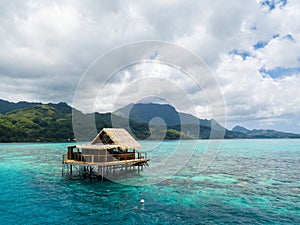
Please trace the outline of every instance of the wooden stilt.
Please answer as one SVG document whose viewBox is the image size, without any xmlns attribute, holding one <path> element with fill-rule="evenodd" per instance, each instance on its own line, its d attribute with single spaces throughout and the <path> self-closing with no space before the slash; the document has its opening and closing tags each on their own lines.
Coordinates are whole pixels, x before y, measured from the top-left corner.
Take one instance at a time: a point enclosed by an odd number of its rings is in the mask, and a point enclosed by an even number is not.
<svg viewBox="0 0 300 225">
<path fill-rule="evenodd" d="M 64 164 L 63 162 L 62 171 L 62 176 L 64 176 Z"/>
<path fill-rule="evenodd" d="M 92 166 L 89 167 L 90 169 L 89 173 L 90 172 L 89 176 L 91 180 L 92 178 Z"/>
</svg>

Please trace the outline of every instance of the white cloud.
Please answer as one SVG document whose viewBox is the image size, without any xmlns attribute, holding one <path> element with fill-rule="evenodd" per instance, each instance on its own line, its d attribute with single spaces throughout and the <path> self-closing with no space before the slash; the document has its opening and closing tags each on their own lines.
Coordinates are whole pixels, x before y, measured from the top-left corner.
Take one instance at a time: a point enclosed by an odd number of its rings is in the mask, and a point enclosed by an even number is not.
<svg viewBox="0 0 300 225">
<path fill-rule="evenodd" d="M 299 66 L 299 61 L 298 59 L 300 50 L 300 46 L 299 42 L 295 42 L 294 40 L 289 39 L 286 37 L 280 37 L 273 39 L 268 43 L 266 47 L 263 48 L 258 50 L 255 54 L 255 56 L 261 60 L 263 66 L 267 69 L 272 69 L 276 67 L 295 67 Z"/>
<path fill-rule="evenodd" d="M 214 1 L 159 1 L 99 1 L 95 2 L 87 1 L 53 1 L 49 2 L 23 1 L 16 2 L 6 1 L 0 3 L 0 74 L 1 80 L 0 98 L 11 100 L 46 101 L 63 101 L 72 102 L 76 86 L 86 68 L 98 57 L 115 47 L 129 42 L 145 40 L 160 40 L 178 44 L 199 55 L 209 66 L 219 82 L 225 99 L 230 127 L 236 122 L 251 121 L 258 126 L 263 119 L 272 121 L 273 126 L 278 125 L 281 118 L 295 120 L 290 114 L 295 115 L 300 112 L 298 95 L 299 77 L 297 73 L 274 79 L 260 72 L 262 68 L 269 70 L 277 68 L 300 67 L 299 57 L 300 47 L 300 3 L 296 0 L 289 0 L 286 4 L 276 3 L 274 9 L 263 9 L 259 2 L 233 0 L 225 2 L 220 0 Z M 203 96 L 198 97 L 199 93 L 192 83 L 175 73 L 170 77 L 159 77 L 172 80 L 174 84 L 186 90 L 196 107 L 196 113 L 208 116 L 209 112 Z M 126 88 L 135 79 L 147 76 L 130 73 L 116 83 L 112 83 L 112 88 Z M 244 60 L 240 55 L 229 54 L 233 50 L 250 53 Z M 264 47 L 256 49 L 252 46 L 261 41 L 269 42 Z M 91 93 L 97 93 L 100 87 L 92 87 L 89 83 Z M 178 104 L 182 110 L 191 110 L 178 100 Z M 104 109 L 111 109 L 114 105 L 109 101 Z M 140 68 L 140 72 L 151 72 L 149 68 Z M 166 72 L 161 68 L 156 68 L 156 73 Z M 295 123 L 296 128 L 300 133 L 300 127 Z M 109 99 L 109 93 L 103 100 Z M 286 37 L 291 34 L 292 40 Z M 177 96 L 173 90 L 172 95 Z"/>
<path fill-rule="evenodd" d="M 296 74 L 292 76 L 288 76 L 277 79 L 274 79 L 268 76 L 263 76 L 259 72 L 259 70 L 264 63 L 258 58 L 249 57 L 243 60 L 241 56 L 233 55 L 225 55 L 216 72 L 218 78 L 224 95 L 227 112 L 227 118 L 230 124 L 235 124 L 240 122 L 257 120 L 266 126 L 270 126 L 272 120 L 274 123 L 279 120 L 280 116 L 288 114 L 300 115 L 300 99 L 297 95 L 298 91 L 297 89 L 300 85 L 300 74 Z"/>
</svg>

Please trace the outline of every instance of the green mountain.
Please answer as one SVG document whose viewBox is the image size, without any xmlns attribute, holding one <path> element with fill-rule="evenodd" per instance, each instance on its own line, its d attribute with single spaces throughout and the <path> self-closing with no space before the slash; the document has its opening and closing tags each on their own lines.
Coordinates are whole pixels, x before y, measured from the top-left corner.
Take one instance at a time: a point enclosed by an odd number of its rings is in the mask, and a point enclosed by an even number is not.
<svg viewBox="0 0 300 225">
<path fill-rule="evenodd" d="M 213 120 L 201 120 L 191 115 L 177 112 L 172 106 L 156 104 L 130 105 L 118 110 L 113 113 L 100 113 L 86 114 L 74 109 L 65 103 L 52 104 L 32 103 L 24 102 L 14 103 L 0 100 L 0 142 L 56 142 L 71 141 L 76 137 L 78 141 L 89 141 L 93 139 L 97 131 L 105 127 L 112 127 L 112 120 L 114 127 L 124 127 L 138 139 L 177 139 L 182 138 L 186 139 L 195 138 L 205 139 L 212 138 L 222 138 L 225 133 L 225 138 L 300 138 L 300 135 L 281 132 L 270 130 L 249 130 L 245 128 L 236 128 L 230 131 L 226 129 Z M 72 112 L 80 116 L 79 120 L 75 121 L 77 126 L 74 130 L 73 121 Z M 86 125 L 92 121 L 96 129 L 92 130 Z M 162 120 L 155 120 L 158 116 Z M 164 119 L 164 123 L 160 122 Z"/>
<path fill-rule="evenodd" d="M 254 139 L 263 138 L 300 138 L 300 134 L 288 133 L 274 130 L 266 129 L 268 130 L 262 129 L 256 129 L 250 130 L 241 126 L 236 126 L 231 130 L 233 131 L 243 133 L 249 138 L 256 138 Z"/>
<path fill-rule="evenodd" d="M 41 103 L 31 103 L 23 101 L 16 103 L 11 102 L 3 100 L 0 99 L 0 114 L 4 114 L 11 111 L 18 109 L 23 109 L 28 108 L 32 106 L 39 105 L 41 105 Z"/>
<path fill-rule="evenodd" d="M 244 138 L 246 135 L 233 131 L 229 131 L 223 127 L 214 120 L 200 119 L 192 115 L 184 113 L 179 112 L 172 106 L 167 104 L 147 103 L 140 103 L 136 104 L 130 104 L 113 112 L 114 114 L 130 120 L 135 121 L 141 123 L 151 124 L 155 126 L 161 126 L 162 119 L 165 126 L 169 129 L 181 131 L 191 138 L 201 139 L 218 138 L 223 138 L 225 134 L 225 138 Z M 156 120 L 155 120 L 158 116 L 161 120 Z M 213 130 L 215 132 L 210 132 Z"/>
<path fill-rule="evenodd" d="M 192 115 L 184 113 L 177 112 L 173 106 L 167 104 L 147 103 L 140 103 L 136 104 L 130 104 L 126 106 L 115 111 L 114 114 L 137 122 L 146 123 L 151 123 L 155 125 L 159 125 L 157 121 L 151 119 L 160 117 L 164 122 L 167 126 L 173 126 L 181 124 L 200 124 L 206 127 L 211 127 L 211 121 L 207 120 L 199 119 Z M 221 125 L 219 125 L 219 128 L 224 129 Z"/>
<path fill-rule="evenodd" d="M 242 133 L 246 134 L 251 131 L 249 130 L 244 127 L 238 125 L 236 126 L 231 130 L 233 131 Z"/>
<path fill-rule="evenodd" d="M 4 114 L 0 115 L 0 142 L 12 142 L 45 141 L 57 141 L 73 139 L 71 118 L 72 120 L 71 108 L 67 104 L 63 103 L 57 104 L 30 104 L 27 108 L 23 108 L 15 109 Z"/>
<path fill-rule="evenodd" d="M 199 119 L 192 115 L 179 112 L 177 112 L 175 108 L 167 104 L 143 103 L 136 104 L 130 104 L 126 106 L 115 111 L 114 114 L 137 122 L 149 124 L 149 123 L 155 126 L 159 126 L 160 121 L 154 118 L 159 117 L 164 121 L 166 128 L 174 130 L 181 131 L 187 135 L 192 138 L 208 139 L 209 138 L 223 138 L 227 139 L 240 138 L 300 138 L 300 134 L 287 133 L 279 131 L 271 130 L 249 130 L 241 126 L 237 126 L 231 130 L 226 129 L 214 120 Z"/>
<path fill-rule="evenodd" d="M 72 107 L 71 107 L 65 103 L 52 104 L 32 103 L 21 102 L 23 103 L 13 103 L 5 101 L 0 101 L 4 104 L 1 105 L 0 124 L 0 142 L 57 142 L 72 141 L 75 137 L 73 129 L 72 116 Z M 79 125 L 78 131 L 79 141 L 89 141 L 93 139 L 95 135 L 95 131 L 89 129 L 86 125 L 86 122 L 95 121 L 97 131 L 99 131 L 103 128 L 108 127 L 112 127 L 112 121 L 114 121 L 114 127 L 125 127 L 129 124 L 130 125 L 129 132 L 133 133 L 137 139 L 145 139 L 150 138 L 155 139 L 159 136 L 152 135 L 148 124 L 135 122 L 110 113 L 100 114 L 102 113 L 84 114 L 78 110 L 74 110 L 75 113 L 80 116 L 81 121 L 77 122 Z M 181 132 L 176 130 L 169 129 L 166 133 L 166 139 L 178 139 L 181 137 L 188 138 L 188 136 Z M 160 127 L 155 127 L 154 133 L 160 134 Z"/>
</svg>

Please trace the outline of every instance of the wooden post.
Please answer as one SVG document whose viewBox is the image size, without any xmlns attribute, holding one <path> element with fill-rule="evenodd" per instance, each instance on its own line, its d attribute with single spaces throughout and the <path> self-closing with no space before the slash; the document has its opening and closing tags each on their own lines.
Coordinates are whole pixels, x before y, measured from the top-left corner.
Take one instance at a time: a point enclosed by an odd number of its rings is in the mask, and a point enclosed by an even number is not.
<svg viewBox="0 0 300 225">
<path fill-rule="evenodd" d="M 62 177 L 64 174 L 64 156 L 63 154 L 62 161 Z"/>
<path fill-rule="evenodd" d="M 101 168 L 99 165 L 98 167 L 97 176 L 101 175 L 100 174 L 100 170 Z"/>
<path fill-rule="evenodd" d="M 76 146 L 70 146 L 66 147 L 68 148 L 68 157 L 67 158 L 71 160 L 74 159 L 74 155 L 73 150 L 75 147 Z"/>
<path fill-rule="evenodd" d="M 85 165 L 83 169 L 84 169 L 83 177 L 86 178 L 87 170 L 86 166 Z"/>
</svg>

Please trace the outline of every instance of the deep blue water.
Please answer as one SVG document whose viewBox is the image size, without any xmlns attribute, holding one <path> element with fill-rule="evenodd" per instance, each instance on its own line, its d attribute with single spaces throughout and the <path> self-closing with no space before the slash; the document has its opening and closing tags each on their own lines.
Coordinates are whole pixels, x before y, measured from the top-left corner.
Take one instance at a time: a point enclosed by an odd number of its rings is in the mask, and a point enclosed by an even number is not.
<svg viewBox="0 0 300 225">
<path fill-rule="evenodd" d="M 177 224 L 300 224 L 300 140 L 280 139 L 282 140 L 224 140 L 217 155 L 205 153 L 217 153 L 213 149 L 207 150 L 207 146 L 215 141 L 184 141 L 179 145 L 177 141 L 156 142 L 152 141 L 140 141 L 151 159 L 149 165 L 139 177 L 121 180 L 117 182 L 91 180 L 74 180 L 61 177 L 61 156 L 66 150 L 67 143 L 47 144 L 0 144 L 0 224 Z M 205 156 L 205 161 L 213 160 L 210 166 L 204 170 L 200 160 Z M 141 199 L 145 199 L 145 205 L 140 204 Z M 183 165 L 177 169 L 176 162 Z M 218 143 L 210 148 L 217 148 Z M 138 186 L 123 185 L 132 184 Z M 189 156 L 187 161 L 185 155 Z"/>
</svg>

